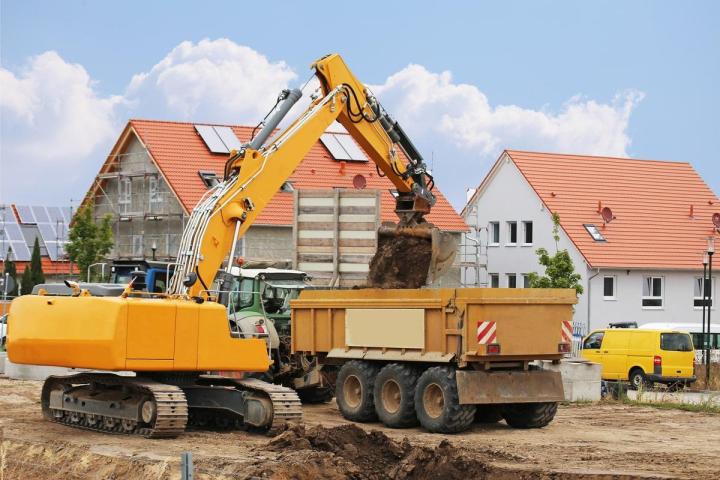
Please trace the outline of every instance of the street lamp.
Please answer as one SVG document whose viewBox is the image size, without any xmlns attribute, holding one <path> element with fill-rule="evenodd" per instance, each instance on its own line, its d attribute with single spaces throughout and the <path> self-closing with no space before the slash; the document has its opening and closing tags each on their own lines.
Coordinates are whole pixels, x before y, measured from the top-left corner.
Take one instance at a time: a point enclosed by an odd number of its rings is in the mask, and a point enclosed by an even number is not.
<svg viewBox="0 0 720 480">
<path fill-rule="evenodd" d="M 701 350 L 702 352 L 701 363 L 704 363 L 706 336 L 706 309 L 707 301 L 706 303 L 707 289 L 707 268 L 709 261 L 709 256 L 706 250 L 702 256 L 703 272 L 700 288 L 702 309 L 702 321 Z"/>
<path fill-rule="evenodd" d="M 713 288 L 712 287 L 712 259 L 714 252 L 714 247 L 715 237 L 713 235 L 708 237 L 707 242 L 708 268 L 708 274 L 707 287 L 708 291 L 707 296 L 707 326 L 708 338 L 713 338 L 710 336 L 711 328 L 712 295 Z M 705 383 L 707 389 L 709 385 L 710 375 L 710 345 L 705 341 L 706 355 L 705 361 L 706 369 L 706 381 Z"/>
<path fill-rule="evenodd" d="M 156 255 L 157 245 L 155 240 L 154 240 L 151 246 L 152 254 L 152 260 L 155 261 L 156 259 Z"/>
</svg>

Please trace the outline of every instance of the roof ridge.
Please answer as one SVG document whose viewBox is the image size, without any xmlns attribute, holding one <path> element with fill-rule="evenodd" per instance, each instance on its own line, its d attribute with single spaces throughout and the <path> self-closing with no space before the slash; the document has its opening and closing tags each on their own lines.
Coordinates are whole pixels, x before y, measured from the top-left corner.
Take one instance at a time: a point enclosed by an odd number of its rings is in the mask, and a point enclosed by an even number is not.
<svg viewBox="0 0 720 480">
<path fill-rule="evenodd" d="M 138 122 L 160 124 L 192 125 L 190 126 L 199 125 L 224 126 L 234 128 L 244 128 L 251 129 L 255 127 L 252 125 L 241 125 L 222 123 L 200 122 L 183 121 L 169 120 L 147 119 L 137 118 L 132 118 L 128 120 L 128 123 L 133 123 Z"/>
<path fill-rule="evenodd" d="M 512 157 L 512 153 L 542 155 L 562 157 L 571 158 L 571 157 L 590 158 L 596 158 L 614 160 L 620 160 L 638 162 L 646 162 L 666 164 L 671 163 L 671 164 L 692 165 L 689 161 L 667 160 L 647 159 L 643 158 L 623 157 L 603 155 L 572 154 L 566 153 L 547 152 L 523 150 L 506 149 L 505 151 Z"/>
</svg>

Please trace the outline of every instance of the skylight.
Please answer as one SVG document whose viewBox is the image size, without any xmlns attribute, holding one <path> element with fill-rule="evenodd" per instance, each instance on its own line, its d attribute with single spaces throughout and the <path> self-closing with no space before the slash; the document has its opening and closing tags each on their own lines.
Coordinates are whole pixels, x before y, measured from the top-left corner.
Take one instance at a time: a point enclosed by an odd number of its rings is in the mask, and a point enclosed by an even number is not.
<svg viewBox="0 0 720 480">
<path fill-rule="evenodd" d="M 219 183 L 220 183 L 220 179 L 214 171 L 201 171 L 203 170 L 197 172 L 205 185 L 209 188 L 213 187 Z"/>
<path fill-rule="evenodd" d="M 593 224 L 584 224 L 585 229 L 586 229 L 595 242 L 602 242 L 606 241 L 606 240 L 597 227 Z"/>
</svg>

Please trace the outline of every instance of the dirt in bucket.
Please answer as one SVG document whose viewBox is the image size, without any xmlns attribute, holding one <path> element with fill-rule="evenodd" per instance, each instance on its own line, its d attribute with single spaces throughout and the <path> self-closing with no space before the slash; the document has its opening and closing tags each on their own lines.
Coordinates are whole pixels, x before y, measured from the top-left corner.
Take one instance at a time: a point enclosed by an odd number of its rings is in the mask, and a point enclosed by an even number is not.
<svg viewBox="0 0 720 480">
<path fill-rule="evenodd" d="M 378 239 L 378 248 L 370 264 L 368 279 L 368 287 L 372 288 L 393 289 L 411 289 L 420 288 L 426 284 L 432 256 L 432 244 L 431 239 L 411 236 L 380 235 Z"/>
</svg>

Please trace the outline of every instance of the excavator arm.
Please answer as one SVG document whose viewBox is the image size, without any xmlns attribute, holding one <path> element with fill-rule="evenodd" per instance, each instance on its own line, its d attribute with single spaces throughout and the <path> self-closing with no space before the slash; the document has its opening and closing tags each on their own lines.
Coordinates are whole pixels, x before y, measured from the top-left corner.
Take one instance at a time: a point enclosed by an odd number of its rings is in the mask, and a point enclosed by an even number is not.
<svg viewBox="0 0 720 480">
<path fill-rule="evenodd" d="M 170 284 L 170 293 L 207 298 L 210 285 L 228 253 L 232 256 L 236 241 L 243 236 L 267 204 L 329 126 L 337 119 L 396 187 L 398 191 L 396 210 L 400 220 L 398 228 L 388 228 L 380 232 L 380 239 L 389 239 L 388 244 L 378 243 L 386 253 L 377 264 L 381 277 L 386 270 L 398 270 L 403 265 L 392 265 L 397 251 L 404 247 L 397 243 L 406 238 L 415 243 L 421 239 L 428 244 L 427 263 L 430 270 L 437 274 L 439 262 L 446 266 L 454 248 L 438 248 L 439 243 L 450 244 L 445 237 L 441 242 L 439 231 L 426 224 L 423 217 L 436 201 L 432 191 L 432 178 L 425 168 L 422 158 L 398 124 L 391 119 L 377 101 L 350 71 L 339 55 L 334 54 L 322 58 L 313 64 L 323 95 L 312 102 L 304 112 L 267 145 L 265 143 L 282 119 L 303 94 L 298 90 L 284 91 L 274 113 L 257 135 L 239 150 L 232 152 L 226 164 L 224 181 L 212 188 L 193 210 L 182 237 L 176 270 Z M 400 148 L 408 160 L 406 165 L 401 161 Z M 408 287 L 419 286 L 415 280 Z"/>
</svg>

